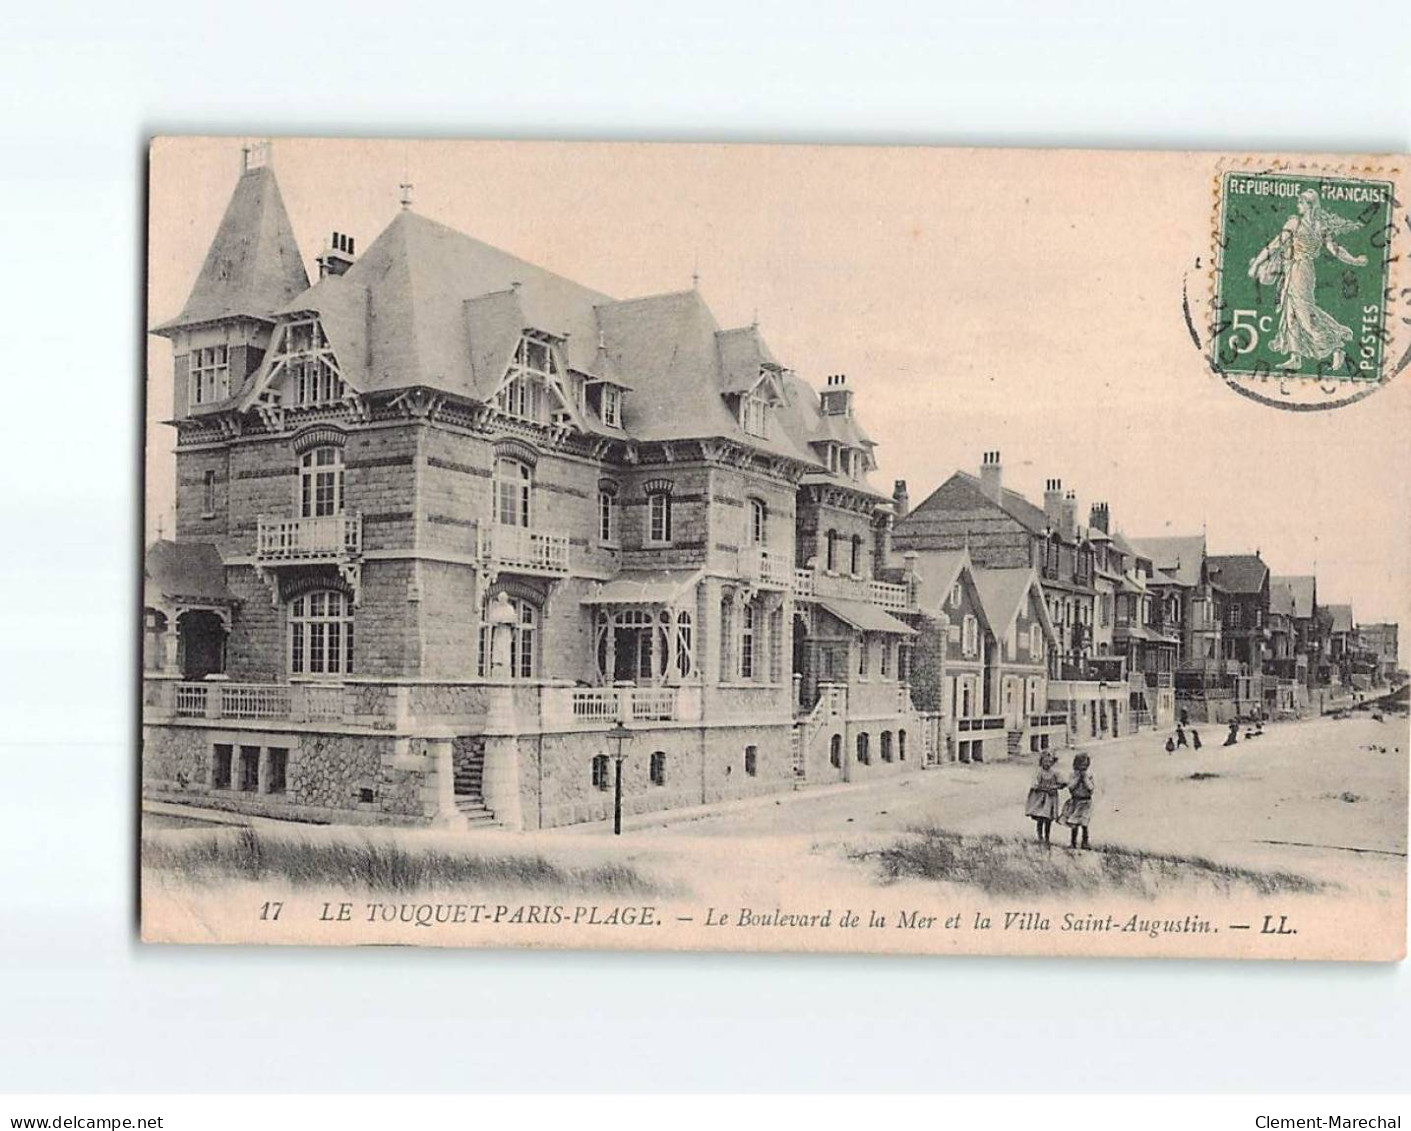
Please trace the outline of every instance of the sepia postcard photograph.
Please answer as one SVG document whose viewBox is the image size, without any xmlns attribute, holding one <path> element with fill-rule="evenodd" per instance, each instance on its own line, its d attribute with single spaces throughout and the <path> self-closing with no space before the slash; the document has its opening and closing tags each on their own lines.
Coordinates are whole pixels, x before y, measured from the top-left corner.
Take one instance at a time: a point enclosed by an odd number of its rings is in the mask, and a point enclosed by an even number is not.
<svg viewBox="0 0 1411 1131">
<path fill-rule="evenodd" d="M 1405 955 L 1409 678 L 1398 644 L 1411 599 L 1408 175 L 1405 157 L 1281 153 L 158 136 L 148 150 L 145 524 L 141 589 L 140 935 L 146 942 L 1398 961 Z"/>
</svg>

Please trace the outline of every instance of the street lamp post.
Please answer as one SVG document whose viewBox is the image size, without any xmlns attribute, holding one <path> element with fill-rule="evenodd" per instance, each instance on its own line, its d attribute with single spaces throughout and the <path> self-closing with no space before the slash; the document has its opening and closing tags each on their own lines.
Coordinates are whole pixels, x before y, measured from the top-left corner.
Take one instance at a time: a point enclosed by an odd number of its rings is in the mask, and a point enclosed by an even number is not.
<svg viewBox="0 0 1411 1131">
<path fill-rule="evenodd" d="M 631 731 L 619 720 L 608 732 L 608 738 L 616 744 L 613 756 L 615 764 L 614 773 L 614 816 L 613 827 L 614 835 L 620 835 L 622 820 L 622 777 L 623 763 L 627 755 L 624 748 L 626 742 L 631 736 Z"/>
</svg>

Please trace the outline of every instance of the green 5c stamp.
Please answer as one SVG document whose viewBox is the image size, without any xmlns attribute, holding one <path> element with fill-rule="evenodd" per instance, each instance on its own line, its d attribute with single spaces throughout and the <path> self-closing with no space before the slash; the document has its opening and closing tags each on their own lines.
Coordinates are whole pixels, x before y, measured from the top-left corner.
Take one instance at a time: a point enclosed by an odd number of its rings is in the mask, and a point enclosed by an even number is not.
<svg viewBox="0 0 1411 1131">
<path fill-rule="evenodd" d="M 1210 341 L 1210 363 L 1230 384 L 1254 396 L 1290 407 L 1325 407 L 1359 398 L 1386 378 L 1389 281 L 1395 195 L 1391 181 L 1276 170 L 1255 172 L 1223 172 L 1219 181 L 1215 300 Z"/>
</svg>

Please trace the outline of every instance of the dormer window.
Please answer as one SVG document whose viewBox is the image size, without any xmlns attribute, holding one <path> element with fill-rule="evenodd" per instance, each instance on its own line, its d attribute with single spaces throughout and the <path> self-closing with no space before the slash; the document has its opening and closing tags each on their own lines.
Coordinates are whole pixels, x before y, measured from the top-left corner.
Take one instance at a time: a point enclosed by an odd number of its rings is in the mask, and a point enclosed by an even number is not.
<svg viewBox="0 0 1411 1131">
<path fill-rule="evenodd" d="M 768 431 L 769 403 L 755 392 L 740 397 L 739 408 L 739 423 L 748 434 L 759 437 L 767 437 Z"/>
<path fill-rule="evenodd" d="M 319 405 L 341 400 L 346 390 L 335 356 L 317 318 L 306 318 L 281 326 L 276 332 L 271 354 L 270 382 L 282 377 L 286 399 L 295 406 Z"/>
<path fill-rule="evenodd" d="M 620 427 L 620 417 L 621 395 L 618 389 L 610 385 L 604 385 L 602 389 L 602 406 L 601 417 L 604 424 L 613 427 Z"/>
<path fill-rule="evenodd" d="M 561 377 L 561 370 L 554 350 L 546 339 L 527 335 L 519 343 L 509 370 L 495 397 L 495 405 L 500 411 L 518 418 L 538 422 L 545 422 L 548 403 L 549 389 L 558 383 Z"/>
</svg>

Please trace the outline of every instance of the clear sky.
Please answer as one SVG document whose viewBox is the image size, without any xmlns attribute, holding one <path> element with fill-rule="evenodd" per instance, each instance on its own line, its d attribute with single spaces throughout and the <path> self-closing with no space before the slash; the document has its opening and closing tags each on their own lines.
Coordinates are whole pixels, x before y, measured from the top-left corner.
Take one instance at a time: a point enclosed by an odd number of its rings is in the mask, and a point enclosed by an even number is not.
<svg viewBox="0 0 1411 1131">
<path fill-rule="evenodd" d="M 1081 517 L 1092 501 L 1108 501 L 1115 525 L 1132 537 L 1207 532 L 1211 553 L 1259 551 L 1276 574 L 1318 572 L 1320 601 L 1352 603 L 1357 620 L 1404 619 L 1408 604 L 1409 487 L 1404 473 L 1411 381 L 1405 377 L 1357 404 L 1318 413 L 1283 412 L 1238 396 L 1207 370 L 1182 316 L 1182 287 L 1209 287 L 1213 159 L 1210 155 L 836 147 L 277 140 L 271 158 L 308 267 L 331 231 L 349 232 L 365 249 L 397 212 L 400 182 L 412 181 L 416 211 L 620 299 L 686 288 L 697 271 L 703 295 L 725 328 L 757 320 L 777 359 L 818 386 L 826 374 L 846 372 L 857 390 L 859 416 L 879 447 L 878 487 L 906 478 L 914 506 L 958 467 L 976 471 L 983 451 L 1000 449 L 1006 483 L 1040 501 L 1045 478 L 1057 477 L 1078 494 Z M 239 174 L 240 139 L 158 141 L 152 155 L 149 325 L 176 314 L 187 295 Z M 171 521 L 170 352 L 164 339 L 149 337 L 149 538 Z"/>
</svg>

